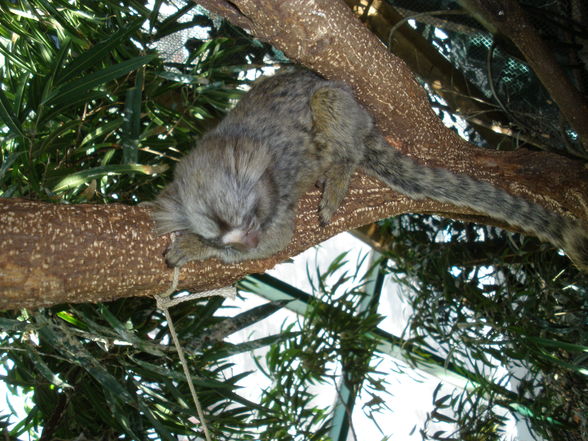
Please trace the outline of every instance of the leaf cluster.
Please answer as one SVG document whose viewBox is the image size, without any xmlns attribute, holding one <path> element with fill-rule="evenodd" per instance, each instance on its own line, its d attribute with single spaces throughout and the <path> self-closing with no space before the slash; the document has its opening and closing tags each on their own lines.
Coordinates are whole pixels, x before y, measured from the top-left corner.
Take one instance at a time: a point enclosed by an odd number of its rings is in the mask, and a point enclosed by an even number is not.
<svg viewBox="0 0 588 441">
<path fill-rule="evenodd" d="M 127 2 L 124 6 L 115 2 L 16 1 L 0 3 L 0 52 L 4 62 L 0 64 L 0 124 L 1 148 L 0 187 L 2 196 L 73 202 L 135 202 L 152 198 L 162 183 L 161 176 L 183 152 L 193 147 L 195 138 L 219 119 L 241 93 L 237 86 L 245 82 L 240 73 L 248 68 L 251 61 L 263 59 L 269 48 L 244 37 L 227 36 L 200 40 L 192 39 L 187 56 L 182 56 L 183 40 L 178 47 L 179 59 L 163 57 L 157 49 L 178 39 L 186 29 L 196 26 L 204 33 L 217 30 L 210 19 L 194 10 L 198 7 L 191 2 L 164 17 L 160 10 L 173 4 L 159 0 L 149 10 L 139 1 Z"/>
<path fill-rule="evenodd" d="M 462 432 L 455 438 L 436 435 L 429 439 L 463 439 L 464 433 L 481 433 L 480 423 L 486 421 L 497 430 L 502 426 L 500 409 L 508 408 L 528 417 L 533 431 L 549 438 L 562 439 L 563 433 L 570 430 L 586 433 L 588 358 L 588 297 L 586 290 L 588 279 L 548 245 L 533 239 L 505 232 L 498 229 L 422 216 L 405 216 L 384 222 L 382 226 L 394 232 L 395 240 L 390 252 L 389 271 L 393 278 L 404 286 L 414 312 L 407 333 L 409 343 L 441 355 L 448 366 L 466 376 L 475 386 L 474 391 L 451 398 Z M 431 414 L 432 419 L 439 420 L 443 405 L 438 412 Z M 504 386 L 510 383 L 515 385 L 514 392 Z M 506 372 L 497 371 L 497 366 L 506 366 Z M 482 437 L 469 439 L 495 439 Z"/>
<path fill-rule="evenodd" d="M 26 313 L 5 314 L 0 319 L 0 346 L 3 352 L 1 360 L 6 372 L 2 379 L 18 395 L 30 392 L 32 404 L 27 416 L 5 434 L 15 436 L 27 433 L 39 433 L 38 439 L 72 439 L 82 434 L 92 439 L 149 439 L 155 434 L 161 439 L 175 440 L 178 435 L 193 436 L 199 432 L 199 425 L 193 420 L 196 413 L 182 369 L 174 348 L 171 344 L 163 312 L 156 309 L 153 301 L 144 299 L 126 299 L 105 305 L 85 305 Z M 223 342 L 230 334 L 256 323 L 281 308 L 283 304 L 267 304 L 244 312 L 234 317 L 225 317 L 222 298 L 212 298 L 206 301 L 187 303 L 174 307 L 172 314 L 179 338 L 185 351 L 202 406 L 207 409 L 207 423 L 217 439 L 249 439 L 255 424 L 254 414 L 264 407 L 244 399 L 237 393 L 238 385 L 249 373 L 232 374 L 231 356 L 263 347 L 290 336 L 286 334 L 235 344 Z M 273 413 L 268 409 L 264 409 L 265 416 Z"/>
<path fill-rule="evenodd" d="M 273 385 L 262 394 L 261 404 L 272 411 L 277 418 L 260 411 L 260 420 L 266 424 L 258 439 L 267 440 L 306 440 L 325 441 L 329 439 L 333 415 L 333 408 L 319 406 L 316 401 L 317 387 L 334 389 L 334 397 L 341 400 L 349 416 L 352 412 L 355 399 L 363 389 L 370 390 L 373 404 L 368 411 L 377 412 L 384 408 L 378 404 L 384 401 L 380 396 L 386 393 L 383 381 L 376 370 L 380 356 L 375 352 L 380 339 L 374 333 L 382 317 L 376 313 L 377 297 L 372 296 L 374 281 L 370 278 L 375 266 L 362 275 L 359 270 L 365 257 L 357 262 L 356 271 L 350 273 L 343 268 L 348 264 L 345 253 L 338 256 L 325 271 L 316 270 L 314 277 L 309 273 L 312 291 L 305 314 L 294 322 L 285 324 L 283 332 L 290 333 L 295 329 L 301 330 L 292 337 L 275 342 L 269 349 L 265 357 L 265 366 L 259 365 Z M 349 391 L 350 400 L 346 401 L 338 395 L 343 388 Z"/>
</svg>

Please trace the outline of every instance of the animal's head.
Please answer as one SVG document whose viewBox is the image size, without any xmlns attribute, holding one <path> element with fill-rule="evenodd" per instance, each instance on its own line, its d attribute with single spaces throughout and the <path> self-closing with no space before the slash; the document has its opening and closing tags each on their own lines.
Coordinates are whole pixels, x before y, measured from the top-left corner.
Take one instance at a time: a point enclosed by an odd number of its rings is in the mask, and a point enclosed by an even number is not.
<svg viewBox="0 0 588 441">
<path fill-rule="evenodd" d="M 199 146 L 184 158 L 176 167 L 174 182 L 156 199 L 154 216 L 160 233 L 185 230 L 197 235 L 205 244 L 218 248 L 228 248 L 243 252 L 257 247 L 263 236 L 264 229 L 270 221 L 277 197 L 275 184 L 269 166 L 272 158 L 268 151 L 260 142 L 242 137 L 207 136 L 201 141 Z"/>
</svg>

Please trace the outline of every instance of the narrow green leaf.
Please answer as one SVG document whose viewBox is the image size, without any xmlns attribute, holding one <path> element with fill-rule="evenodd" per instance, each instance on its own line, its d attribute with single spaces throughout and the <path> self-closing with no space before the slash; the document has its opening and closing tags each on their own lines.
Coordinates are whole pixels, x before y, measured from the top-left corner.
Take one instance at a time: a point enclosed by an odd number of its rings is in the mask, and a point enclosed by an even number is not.
<svg viewBox="0 0 588 441">
<path fill-rule="evenodd" d="M 451 398 L 451 395 L 448 394 L 434 401 L 434 405 L 439 408 L 446 408 L 450 406 L 445 405 L 445 402 Z"/>
<path fill-rule="evenodd" d="M 107 39 L 97 44 L 77 57 L 68 64 L 61 77 L 57 79 L 61 83 L 67 82 L 86 70 L 94 68 L 97 65 L 115 48 L 119 46 L 120 42 L 126 39 L 140 28 L 144 20 L 141 18 L 113 34 Z"/>
<path fill-rule="evenodd" d="M 159 421 L 153 414 L 149 406 L 144 403 L 142 399 L 139 399 L 138 404 L 140 409 L 147 418 L 153 425 L 154 428 L 161 439 L 169 441 L 176 441 L 177 438 L 169 432 L 165 426 L 159 422 Z"/>
<path fill-rule="evenodd" d="M 155 58 L 157 54 L 136 57 L 87 75 L 82 78 L 64 84 L 59 87 L 47 98 L 43 104 L 48 106 L 51 105 L 58 107 L 68 107 L 73 102 L 78 102 L 86 96 L 95 87 L 120 77 L 148 63 Z"/>
<path fill-rule="evenodd" d="M 174 28 L 178 26 L 182 26 L 185 22 L 179 20 L 187 13 L 198 5 L 194 2 L 188 2 L 180 9 L 171 15 L 165 18 L 159 25 L 157 35 L 155 36 L 159 41 L 163 36 L 168 35 L 175 31 L 169 29 L 170 27 Z M 192 28 L 195 25 L 191 23 Z"/>
<path fill-rule="evenodd" d="M 246 352 L 250 352 L 263 347 L 269 346 L 276 343 L 290 339 L 293 339 L 299 336 L 301 332 L 281 332 L 281 333 L 234 345 L 227 344 L 213 351 L 206 352 L 202 357 L 203 360 L 208 361 L 218 360 L 223 358 L 227 358 L 233 355 Z"/>
<path fill-rule="evenodd" d="M 105 166 L 109 164 L 113 157 L 115 152 L 115 150 L 114 148 L 106 151 L 100 162 L 102 166 Z"/>
<path fill-rule="evenodd" d="M 539 345 L 547 347 L 551 347 L 563 349 L 572 352 L 588 352 L 588 346 L 576 344 L 560 341 L 543 338 L 540 337 L 528 336 L 527 339 Z"/>
<path fill-rule="evenodd" d="M 144 69 L 138 69 L 135 81 L 135 86 L 127 90 L 125 103 L 123 133 L 122 141 L 123 147 L 123 162 L 127 164 L 133 164 L 138 162 L 138 151 L 140 128 L 142 94 L 144 82 Z"/>
<path fill-rule="evenodd" d="M 173 380 L 183 382 L 187 380 L 181 368 L 177 371 L 173 371 L 163 365 L 150 363 L 140 359 L 137 357 L 133 357 L 129 355 L 129 358 L 137 365 L 135 366 L 123 360 L 121 363 L 129 367 L 134 369 L 138 366 L 153 374 L 153 373 L 159 375 L 163 378 L 169 378 Z M 195 386 L 221 390 L 232 389 L 231 385 L 225 382 L 220 381 L 199 376 L 197 373 L 191 372 L 192 380 Z"/>
<path fill-rule="evenodd" d="M 16 136 L 25 137 L 25 135 L 22 129 L 20 122 L 15 116 L 11 109 L 13 108 L 10 102 L 5 95 L 2 89 L 0 87 L 0 119 Z"/>
<path fill-rule="evenodd" d="M 70 51 L 71 45 L 71 40 L 67 40 L 62 46 L 56 55 L 53 62 L 53 69 L 50 75 L 49 82 L 53 85 L 57 85 L 56 79 L 59 78 L 61 72 L 64 70 L 65 60 L 68 55 Z"/>
<path fill-rule="evenodd" d="M 7 155 L 4 161 L 0 167 L 0 183 L 4 177 L 6 173 L 12 165 L 17 159 L 25 154 L 25 151 L 20 151 Z M 1 188 L 0 193 L 4 197 L 10 197 L 7 192 L 9 190 L 6 188 Z"/>
<path fill-rule="evenodd" d="M 456 421 L 455 419 L 448 416 L 440 413 L 435 410 L 433 410 L 431 414 L 432 418 L 439 421 L 449 423 L 455 423 Z"/>
<path fill-rule="evenodd" d="M 118 424 L 122 425 L 122 428 L 127 435 L 128 439 L 137 440 L 146 438 L 141 438 L 134 432 L 133 428 L 134 426 L 131 422 L 126 411 L 129 405 L 135 407 L 135 402 L 127 400 L 124 407 L 121 408 L 120 402 L 120 396 L 115 393 L 117 392 L 107 389 L 103 390 L 107 393 L 107 403 L 110 404 L 110 410 L 112 414 L 115 418 Z"/>
<path fill-rule="evenodd" d="M 103 318 L 107 320 L 110 325 L 123 341 L 130 343 L 135 347 L 149 354 L 157 356 L 164 356 L 164 352 L 160 349 L 158 345 L 151 343 L 140 338 L 133 332 L 128 330 L 123 323 L 116 318 L 105 305 L 101 304 L 97 306 Z"/>
<path fill-rule="evenodd" d="M 96 363 L 97 364 L 83 365 L 84 369 L 95 379 L 101 384 L 103 389 L 110 392 L 113 396 L 117 397 L 121 401 L 126 402 L 127 405 L 134 402 L 133 398 L 130 394 L 115 377 L 110 374 L 105 368 Z"/>
<path fill-rule="evenodd" d="M 68 323 L 77 327 L 81 329 L 87 330 L 88 328 L 85 323 L 81 321 L 74 315 L 71 312 L 67 311 L 61 311 L 56 314 L 56 315 L 63 320 Z"/>
<path fill-rule="evenodd" d="M 54 373 L 39 355 L 36 351 L 27 351 L 26 354 L 33 363 L 38 372 L 46 379 L 52 384 L 58 387 L 70 389 L 73 389 L 73 386 L 60 379 L 58 375 Z"/>
<path fill-rule="evenodd" d="M 160 13 L 160 9 L 162 5 L 162 0 L 155 0 L 153 3 L 152 10 L 150 14 L 149 13 L 150 30 L 150 34 L 155 24 L 159 22 Z"/>
<path fill-rule="evenodd" d="M 152 174 L 161 173 L 161 168 L 156 166 L 140 165 L 112 164 L 114 165 L 106 165 L 74 173 L 68 176 L 61 181 L 54 187 L 53 191 L 57 192 L 75 188 L 92 179 L 98 178 L 107 175 L 116 175 L 133 173 Z"/>
<path fill-rule="evenodd" d="M 219 341 L 232 334 L 253 324 L 257 323 L 281 309 L 291 301 L 288 300 L 282 300 L 260 305 L 235 316 L 226 318 L 209 328 L 208 330 L 201 334 L 201 338 L 213 341 Z"/>
<path fill-rule="evenodd" d="M 100 125 L 94 130 L 86 135 L 83 139 L 80 144 L 81 147 L 89 148 L 91 146 L 86 146 L 86 144 L 91 144 L 97 139 L 102 139 L 110 133 L 116 130 L 124 124 L 124 120 L 121 116 L 121 118 L 114 119 L 104 124 Z"/>
<path fill-rule="evenodd" d="M 49 12 L 49 16 L 56 21 L 65 29 L 70 33 L 74 35 L 78 33 L 77 29 L 64 17 L 62 13 L 49 2 L 45 0 L 38 0 L 40 4 L 42 4 L 45 9 Z"/>
<path fill-rule="evenodd" d="M 24 117 L 23 110 L 23 98 L 29 82 L 30 77 L 30 73 L 24 73 L 20 79 L 16 89 L 14 98 L 13 103 L 13 114 L 16 118 L 20 120 Z"/>
</svg>

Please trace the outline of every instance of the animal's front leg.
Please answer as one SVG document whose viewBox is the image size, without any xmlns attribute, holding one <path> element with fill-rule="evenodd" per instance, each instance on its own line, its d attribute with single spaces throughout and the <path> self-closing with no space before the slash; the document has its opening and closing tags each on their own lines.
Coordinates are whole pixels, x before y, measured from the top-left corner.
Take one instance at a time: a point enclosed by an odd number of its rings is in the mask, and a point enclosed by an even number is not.
<svg viewBox="0 0 588 441">
<path fill-rule="evenodd" d="M 196 235 L 188 232 L 175 232 L 175 238 L 170 246 L 167 250 L 165 256 L 167 264 L 171 267 L 179 267 L 185 265 L 187 262 L 195 260 L 203 260 L 217 255 L 218 250 L 202 243 Z"/>
</svg>

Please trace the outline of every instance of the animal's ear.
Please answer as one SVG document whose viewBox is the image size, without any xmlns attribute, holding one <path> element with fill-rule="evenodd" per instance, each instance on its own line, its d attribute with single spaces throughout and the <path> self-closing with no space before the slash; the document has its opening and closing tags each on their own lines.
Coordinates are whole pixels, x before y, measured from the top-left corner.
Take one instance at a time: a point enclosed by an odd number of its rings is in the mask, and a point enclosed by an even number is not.
<svg viewBox="0 0 588 441">
<path fill-rule="evenodd" d="M 150 211 L 152 217 L 156 224 L 155 229 L 157 234 L 167 234 L 172 232 L 183 231 L 189 229 L 189 223 L 187 216 L 183 207 L 179 200 L 179 196 L 174 182 L 172 182 L 162 191 L 154 201 L 144 204 Z"/>
</svg>

